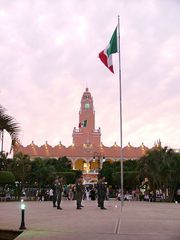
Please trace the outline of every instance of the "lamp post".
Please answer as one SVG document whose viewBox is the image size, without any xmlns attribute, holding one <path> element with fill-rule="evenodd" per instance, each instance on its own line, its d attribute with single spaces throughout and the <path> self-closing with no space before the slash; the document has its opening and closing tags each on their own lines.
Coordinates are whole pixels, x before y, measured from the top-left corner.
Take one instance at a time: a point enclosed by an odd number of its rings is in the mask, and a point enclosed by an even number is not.
<svg viewBox="0 0 180 240">
<path fill-rule="evenodd" d="M 102 164 L 105 160 L 105 158 L 104 154 L 100 153 L 102 152 L 97 153 L 99 152 L 95 152 L 93 156 L 93 161 L 94 163 L 97 157 L 98 163 L 98 172 L 100 172 L 101 166 L 101 158 L 102 160 Z"/>
<path fill-rule="evenodd" d="M 26 229 L 25 224 L 25 204 L 23 198 L 21 201 L 21 224 L 19 228 L 19 229 L 24 230 Z"/>
</svg>

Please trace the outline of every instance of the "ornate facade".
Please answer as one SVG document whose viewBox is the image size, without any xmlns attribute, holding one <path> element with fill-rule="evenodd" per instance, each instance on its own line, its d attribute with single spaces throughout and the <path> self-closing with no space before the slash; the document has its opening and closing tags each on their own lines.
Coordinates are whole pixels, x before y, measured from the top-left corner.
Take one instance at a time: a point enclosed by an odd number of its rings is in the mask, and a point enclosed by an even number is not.
<svg viewBox="0 0 180 240">
<path fill-rule="evenodd" d="M 69 158 L 72 163 L 73 169 L 78 169 L 83 170 L 87 178 L 91 175 L 91 178 L 96 176 L 99 168 L 101 168 L 103 161 L 118 161 L 120 158 L 120 147 L 115 143 L 110 147 L 104 146 L 101 140 L 101 128 L 95 129 L 95 115 L 93 99 L 87 87 L 81 99 L 81 105 L 79 113 L 79 128 L 74 128 L 72 136 L 73 138 L 73 144 L 68 147 L 64 146 L 61 142 L 57 145 L 53 147 L 48 144 L 48 141 L 43 145 L 39 147 L 33 142 L 29 145 L 25 147 L 22 145 L 17 143 L 16 146 L 15 151 L 21 151 L 22 153 L 30 155 L 31 159 L 38 157 L 45 158 L 57 158 L 65 156 Z M 136 147 L 131 146 L 129 142 L 129 144 L 123 148 L 123 156 L 124 160 L 131 159 L 137 159 L 144 155 L 148 149 L 148 148 L 143 145 Z"/>
</svg>

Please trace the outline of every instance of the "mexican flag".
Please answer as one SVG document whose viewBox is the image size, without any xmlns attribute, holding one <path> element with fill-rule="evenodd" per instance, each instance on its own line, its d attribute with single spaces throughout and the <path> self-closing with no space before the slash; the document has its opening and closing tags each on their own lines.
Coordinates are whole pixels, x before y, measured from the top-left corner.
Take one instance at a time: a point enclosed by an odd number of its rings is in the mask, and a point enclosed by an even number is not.
<svg viewBox="0 0 180 240">
<path fill-rule="evenodd" d="M 83 127 L 87 127 L 87 120 L 85 120 L 79 123 L 79 128 Z"/>
<path fill-rule="evenodd" d="M 107 47 L 102 51 L 99 53 L 99 57 L 100 59 L 111 72 L 114 73 L 112 59 L 112 55 L 113 53 L 117 53 L 118 52 L 117 37 L 117 26 L 116 28 Z"/>
</svg>

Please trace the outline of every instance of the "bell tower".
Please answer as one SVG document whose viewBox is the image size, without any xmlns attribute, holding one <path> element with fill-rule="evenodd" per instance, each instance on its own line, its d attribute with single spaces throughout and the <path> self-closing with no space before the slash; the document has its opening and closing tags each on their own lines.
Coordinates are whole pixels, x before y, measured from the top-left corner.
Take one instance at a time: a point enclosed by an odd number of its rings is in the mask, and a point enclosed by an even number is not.
<svg viewBox="0 0 180 240">
<path fill-rule="evenodd" d="M 101 138 L 100 127 L 97 131 L 95 128 L 95 114 L 93 102 L 93 99 L 90 92 L 89 91 L 87 87 L 81 99 L 81 105 L 79 113 L 79 128 L 74 128 L 73 133 L 73 142 L 75 146 L 79 146 L 87 144 L 91 144 L 93 146 L 99 146 L 101 141 L 100 136 Z"/>
</svg>

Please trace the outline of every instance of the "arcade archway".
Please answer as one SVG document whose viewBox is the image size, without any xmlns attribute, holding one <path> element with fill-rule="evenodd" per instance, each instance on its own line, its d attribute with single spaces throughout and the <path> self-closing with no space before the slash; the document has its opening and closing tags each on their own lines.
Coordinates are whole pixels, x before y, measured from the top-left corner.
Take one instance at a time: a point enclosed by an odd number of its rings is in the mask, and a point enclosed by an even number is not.
<svg viewBox="0 0 180 240">
<path fill-rule="evenodd" d="M 77 159 L 75 162 L 75 170 L 80 170 L 84 172 L 87 172 L 88 170 L 88 163 L 83 159 Z"/>
</svg>

